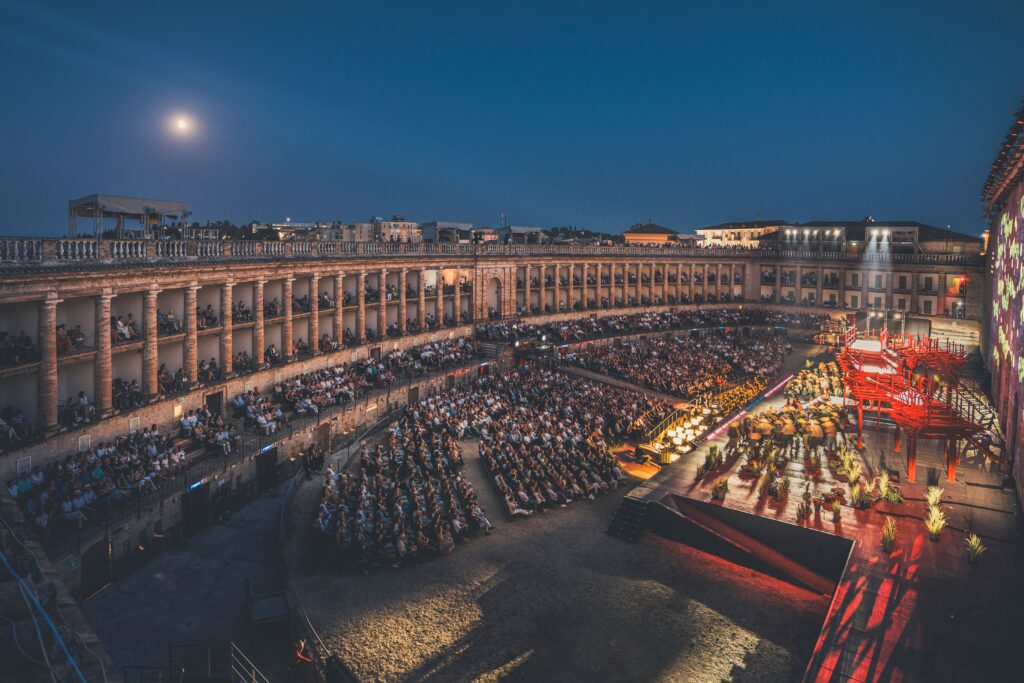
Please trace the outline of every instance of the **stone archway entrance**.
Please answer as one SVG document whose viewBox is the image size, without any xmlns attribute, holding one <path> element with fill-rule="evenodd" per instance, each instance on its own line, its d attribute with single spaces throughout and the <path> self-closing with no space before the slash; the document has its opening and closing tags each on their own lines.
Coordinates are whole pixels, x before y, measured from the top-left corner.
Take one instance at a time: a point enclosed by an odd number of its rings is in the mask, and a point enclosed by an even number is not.
<svg viewBox="0 0 1024 683">
<path fill-rule="evenodd" d="M 488 281 L 486 289 L 486 299 L 488 318 L 493 319 L 499 319 L 503 317 L 504 313 L 502 309 L 502 292 L 503 286 L 500 278 L 494 277 Z"/>
</svg>

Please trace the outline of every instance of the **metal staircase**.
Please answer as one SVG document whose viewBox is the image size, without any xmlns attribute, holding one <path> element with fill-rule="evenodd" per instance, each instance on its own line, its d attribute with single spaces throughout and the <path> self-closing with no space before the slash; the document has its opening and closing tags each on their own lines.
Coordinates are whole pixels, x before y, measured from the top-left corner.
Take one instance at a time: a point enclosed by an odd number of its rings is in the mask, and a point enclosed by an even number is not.
<svg viewBox="0 0 1024 683">
<path fill-rule="evenodd" d="M 648 502 L 626 496 L 622 500 L 607 530 L 608 534 L 626 541 L 633 541 L 638 537 L 645 527 L 648 506 Z"/>
<path fill-rule="evenodd" d="M 129 666 L 124 669 L 124 683 L 270 683 L 267 679 L 235 643 L 230 642 L 225 644 L 207 645 L 188 644 L 168 646 L 168 663 L 166 667 L 148 666 Z"/>
</svg>

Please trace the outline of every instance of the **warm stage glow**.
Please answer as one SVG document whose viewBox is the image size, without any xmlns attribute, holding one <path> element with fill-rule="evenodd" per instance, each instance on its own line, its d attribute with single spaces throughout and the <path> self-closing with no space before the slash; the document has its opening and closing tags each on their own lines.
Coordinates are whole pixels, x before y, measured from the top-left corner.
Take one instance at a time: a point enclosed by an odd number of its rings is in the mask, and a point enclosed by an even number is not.
<svg viewBox="0 0 1024 683">
<path fill-rule="evenodd" d="M 180 117 L 176 121 L 176 126 L 179 131 L 185 131 L 189 128 L 189 124 L 186 118 Z"/>
</svg>

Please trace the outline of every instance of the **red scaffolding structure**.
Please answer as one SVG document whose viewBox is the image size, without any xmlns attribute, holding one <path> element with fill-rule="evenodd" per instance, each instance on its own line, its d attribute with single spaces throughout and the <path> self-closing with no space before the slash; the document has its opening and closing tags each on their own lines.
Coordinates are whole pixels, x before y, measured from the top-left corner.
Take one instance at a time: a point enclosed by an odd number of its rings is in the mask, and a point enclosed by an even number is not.
<svg viewBox="0 0 1024 683">
<path fill-rule="evenodd" d="M 924 439 L 944 441 L 947 480 L 955 481 L 960 444 L 972 446 L 987 457 L 998 459 L 981 437 L 987 430 L 980 423 L 972 388 L 961 383 L 958 369 L 966 363 L 967 357 L 962 345 L 918 335 L 889 335 L 884 332 L 877 337 L 861 337 L 853 326 L 844 333 L 837 360 L 844 374 L 844 395 L 856 401 L 859 448 L 863 446 L 862 437 L 865 411 L 875 411 L 878 421 L 884 412 L 896 425 L 894 451 L 901 452 L 901 434 L 907 438 L 907 477 L 912 483 L 916 478 L 917 441 Z"/>
</svg>

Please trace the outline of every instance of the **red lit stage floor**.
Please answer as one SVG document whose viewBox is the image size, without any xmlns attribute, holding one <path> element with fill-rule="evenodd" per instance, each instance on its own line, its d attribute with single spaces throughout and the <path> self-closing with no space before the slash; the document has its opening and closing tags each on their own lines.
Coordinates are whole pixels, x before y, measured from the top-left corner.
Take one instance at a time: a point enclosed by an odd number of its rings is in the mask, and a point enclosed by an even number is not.
<svg viewBox="0 0 1024 683">
<path fill-rule="evenodd" d="M 844 505 L 840 523 L 833 524 L 830 513 L 813 514 L 805 526 L 851 539 L 855 543 L 845 573 L 839 583 L 805 676 L 808 681 L 1011 680 L 1015 648 L 1019 646 L 1021 596 L 1010 591 L 1021 591 L 1021 522 L 1015 493 L 1000 489 L 1001 473 L 982 462 L 961 462 L 957 482 L 939 482 L 945 492 L 942 506 L 950 522 L 937 542 L 930 542 L 923 525 L 925 474 L 930 466 L 945 474 L 944 456 L 936 442 L 921 442 L 918 452 L 918 484 L 902 483 L 905 503 L 891 506 L 883 503 L 863 512 Z M 792 524 L 807 480 L 813 493 L 827 490 L 838 483 L 826 467 L 818 482 L 805 477 L 802 462 L 791 461 L 786 469 L 792 483 L 788 498 L 780 503 L 758 497 L 754 480 L 738 477 L 739 462 L 734 458 L 699 483 L 694 482 L 696 469 L 704 460 L 708 443 L 636 487 L 629 495 L 655 504 L 673 496 L 709 502 L 712 483 L 721 476 L 728 476 L 729 488 L 723 506 Z M 864 470 L 878 472 L 879 457 L 884 451 L 888 467 L 906 470 L 901 454 L 891 453 L 892 436 L 887 430 L 874 428 L 867 422 L 865 430 Z M 967 563 L 963 541 L 967 528 L 979 532 L 989 549 L 976 566 Z M 881 549 L 881 529 L 888 514 L 898 523 L 897 546 L 890 554 Z M 784 402 L 780 395 L 761 403 L 757 409 Z M 725 435 L 709 443 L 725 444 Z"/>
</svg>

